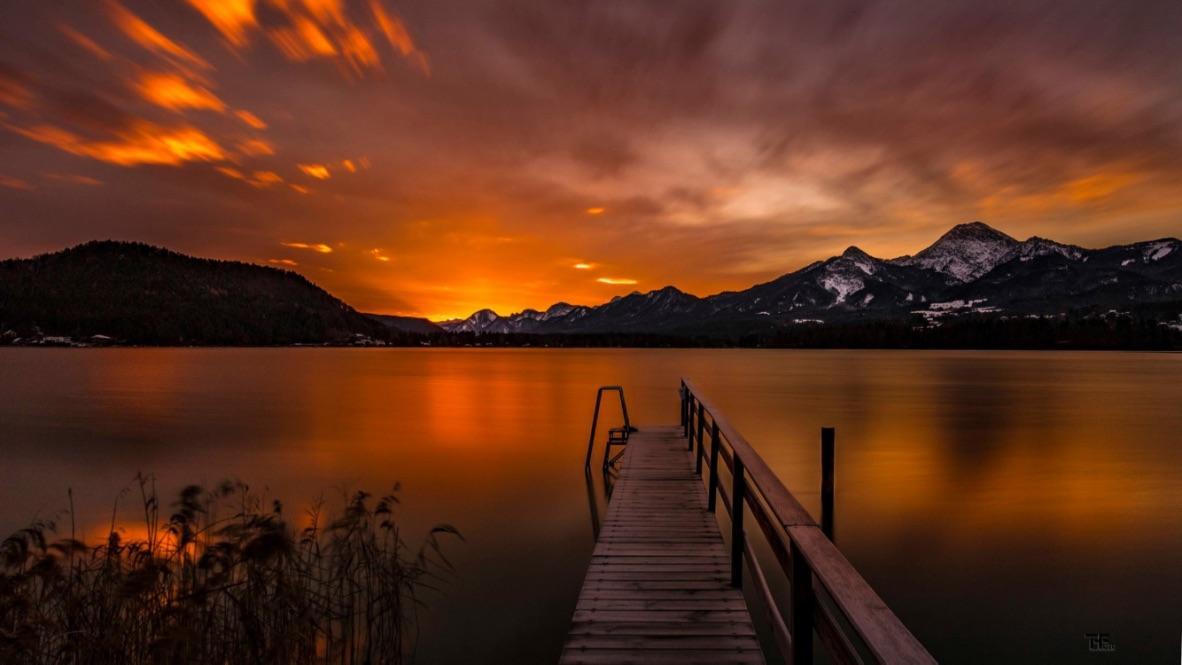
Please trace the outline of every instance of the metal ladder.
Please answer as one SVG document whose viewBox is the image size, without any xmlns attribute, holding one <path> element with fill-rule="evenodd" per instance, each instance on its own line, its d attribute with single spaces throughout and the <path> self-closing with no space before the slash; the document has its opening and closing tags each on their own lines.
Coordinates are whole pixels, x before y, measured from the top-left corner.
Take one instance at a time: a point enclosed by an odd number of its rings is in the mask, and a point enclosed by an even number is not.
<svg viewBox="0 0 1182 665">
<path fill-rule="evenodd" d="M 599 387 L 597 391 L 594 411 L 584 466 L 585 470 L 589 470 L 603 395 L 605 391 L 618 391 L 624 422 L 623 427 L 615 427 L 610 429 L 604 452 L 603 469 L 605 471 L 623 456 L 623 449 L 612 458 L 611 451 L 613 446 L 626 446 L 630 434 L 638 430 L 630 424 L 623 388 L 617 385 Z"/>
</svg>

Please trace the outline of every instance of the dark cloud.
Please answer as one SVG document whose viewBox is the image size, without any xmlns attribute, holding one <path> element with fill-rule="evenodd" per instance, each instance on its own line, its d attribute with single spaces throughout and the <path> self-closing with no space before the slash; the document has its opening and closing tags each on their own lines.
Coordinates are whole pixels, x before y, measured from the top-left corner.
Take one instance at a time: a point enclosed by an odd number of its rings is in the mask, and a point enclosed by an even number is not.
<svg viewBox="0 0 1182 665">
<path fill-rule="evenodd" d="M 285 8 L 260 0 L 254 16 L 220 14 L 218 1 L 120 4 L 168 42 L 99 4 L 77 1 L 11 5 L 0 27 L 0 176 L 29 186 L 0 188 L 0 241 L 19 254 L 109 235 L 142 238 L 196 252 L 260 261 L 294 259 L 277 253 L 284 238 L 345 245 L 328 257 L 300 257 L 298 269 L 349 301 L 370 309 L 452 315 L 486 304 L 509 310 L 561 299 L 594 302 L 624 290 L 675 283 L 699 292 L 739 288 L 856 244 L 885 255 L 912 252 L 952 224 L 980 217 L 1016 235 L 1038 234 L 1091 245 L 1178 233 L 1182 196 L 1182 3 L 1171 2 L 807 2 L 434 0 L 342 1 L 343 24 L 298 1 Z M 571 270 L 574 262 L 589 262 L 639 284 L 614 288 L 595 282 L 597 270 Z M 144 94 L 146 72 L 183 83 Z M 300 16 L 312 21 L 323 34 L 284 32 Z M 219 104 L 176 100 L 195 91 L 215 96 Z M 78 174 L 103 184 L 59 177 L 47 188 L 45 173 Z M 299 164 L 324 165 L 330 178 L 312 178 Z M 29 130 L 40 124 L 75 133 L 74 138 Z M 374 261 L 374 247 L 390 252 L 391 262 Z M 246 111 L 264 122 L 252 127 L 236 112 Z M 263 140 L 274 152 L 241 148 Z"/>
</svg>

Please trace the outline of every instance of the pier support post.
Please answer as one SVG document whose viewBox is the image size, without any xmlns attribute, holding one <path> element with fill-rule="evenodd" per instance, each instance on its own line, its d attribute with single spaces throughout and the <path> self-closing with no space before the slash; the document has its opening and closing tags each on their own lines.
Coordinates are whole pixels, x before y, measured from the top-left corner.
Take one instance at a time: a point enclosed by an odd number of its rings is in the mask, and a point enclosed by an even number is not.
<svg viewBox="0 0 1182 665">
<path fill-rule="evenodd" d="M 680 421 L 680 425 L 683 429 L 686 427 L 687 407 L 687 397 L 688 391 L 685 385 L 683 383 L 680 388 L 680 411 L 679 415 Z"/>
<path fill-rule="evenodd" d="M 743 526 L 743 520 L 746 488 L 745 469 L 741 460 L 735 455 L 733 463 L 733 479 L 731 500 L 732 504 L 731 509 L 732 533 L 731 582 L 733 587 L 741 587 L 745 536 Z"/>
<path fill-rule="evenodd" d="M 704 452 L 705 406 L 699 402 L 697 414 L 698 421 L 697 426 L 697 445 L 696 456 L 695 471 L 700 477 Z"/>
<path fill-rule="evenodd" d="M 720 445 L 719 432 L 717 421 L 713 421 L 711 431 L 711 444 L 709 466 L 708 510 L 712 514 L 716 509 L 719 476 L 718 475 L 718 469 Z"/>
<path fill-rule="evenodd" d="M 812 585 L 812 572 L 803 554 L 794 543 L 792 547 L 791 560 L 791 627 L 790 631 L 792 655 L 789 661 L 791 665 L 811 665 L 813 661 L 813 645 L 814 597 Z"/>
<path fill-rule="evenodd" d="M 832 542 L 834 538 L 834 478 L 835 456 L 835 430 L 831 427 L 822 427 L 821 432 L 821 455 L 822 477 L 821 483 L 822 523 L 822 531 Z"/>
</svg>

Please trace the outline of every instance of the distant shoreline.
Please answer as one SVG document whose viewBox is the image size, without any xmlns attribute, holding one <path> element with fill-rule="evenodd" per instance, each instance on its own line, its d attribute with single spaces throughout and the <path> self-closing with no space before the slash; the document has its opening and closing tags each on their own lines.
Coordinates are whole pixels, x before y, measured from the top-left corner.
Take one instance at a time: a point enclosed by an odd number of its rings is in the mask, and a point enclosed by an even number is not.
<svg viewBox="0 0 1182 665">
<path fill-rule="evenodd" d="M 818 350 L 841 351 L 1105 351 L 1175 353 L 1182 352 L 1182 342 L 1171 345 L 1130 345 L 1080 344 L 1068 342 L 1052 345 L 917 345 L 834 345 L 830 344 L 792 345 L 717 343 L 658 343 L 646 344 L 572 343 L 568 342 L 559 344 L 538 343 L 530 344 L 503 343 L 427 344 L 244 344 L 238 345 L 216 344 L 148 344 L 138 343 L 93 345 L 83 344 L 12 344 L 0 345 L 0 349 L 48 349 L 77 351 L 113 349 L 277 349 L 324 349 L 453 350 L 516 349 L 531 350 L 600 349 L 637 350 Z"/>
</svg>

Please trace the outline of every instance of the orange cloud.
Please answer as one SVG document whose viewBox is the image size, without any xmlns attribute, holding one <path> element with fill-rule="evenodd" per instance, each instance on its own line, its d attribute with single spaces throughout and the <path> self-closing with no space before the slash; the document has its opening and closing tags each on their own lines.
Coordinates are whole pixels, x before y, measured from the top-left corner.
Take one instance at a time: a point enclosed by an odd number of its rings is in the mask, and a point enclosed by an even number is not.
<svg viewBox="0 0 1182 665">
<path fill-rule="evenodd" d="M 345 169 L 351 173 L 356 172 L 356 167 L 354 163 L 348 159 L 342 160 L 342 165 Z"/>
<path fill-rule="evenodd" d="M 252 157 L 266 156 L 275 154 L 275 149 L 270 143 L 262 139 L 255 138 L 242 141 L 237 146 L 239 152 L 245 156 Z"/>
<path fill-rule="evenodd" d="M 42 175 L 48 179 L 57 181 L 90 186 L 101 186 L 103 182 L 95 178 L 87 176 L 75 174 L 45 173 Z"/>
<path fill-rule="evenodd" d="M 57 27 L 63 34 L 77 45 L 97 58 L 104 61 L 109 61 L 114 57 L 111 53 L 102 47 L 93 40 L 70 26 L 65 24 L 61 24 Z"/>
<path fill-rule="evenodd" d="M 330 173 L 328 169 L 325 165 L 317 164 L 298 164 L 298 167 L 301 171 L 310 176 L 317 179 L 324 180 L 330 178 Z"/>
<path fill-rule="evenodd" d="M 573 265 L 573 269 L 584 270 L 589 270 L 593 268 L 594 264 L 582 262 Z"/>
<path fill-rule="evenodd" d="M 1119 198 L 1129 189 L 1142 183 L 1146 178 L 1146 174 L 1120 170 L 1111 170 L 1069 180 L 1056 185 L 1035 191 L 1023 190 L 1013 185 L 1000 188 L 982 199 L 980 204 L 985 216 L 997 218 L 1024 215 L 1044 215 L 1054 211 L 1107 205 L 1113 200 Z"/>
<path fill-rule="evenodd" d="M 586 213 L 590 215 L 599 215 L 605 212 L 605 208 L 601 207 L 592 207 L 586 209 Z"/>
<path fill-rule="evenodd" d="M 376 259 L 383 262 L 389 262 L 391 258 L 384 254 L 382 249 L 378 248 L 373 248 L 375 249 L 371 249 L 369 253 Z"/>
<path fill-rule="evenodd" d="M 114 0 L 108 0 L 107 5 L 111 18 L 115 24 L 124 34 L 142 47 L 159 55 L 196 66 L 202 69 L 210 69 L 211 65 L 198 55 L 158 31 L 146 22 Z"/>
<path fill-rule="evenodd" d="M 371 0 L 370 8 L 375 20 L 391 46 L 397 49 L 401 55 L 410 59 L 416 64 L 425 75 L 430 75 L 429 63 L 426 56 L 417 48 L 404 23 L 399 17 L 391 15 L 382 6 L 379 0 Z"/>
<path fill-rule="evenodd" d="M 293 183 L 289 183 L 290 188 L 298 193 L 303 194 L 307 194 L 311 191 L 306 187 Z"/>
<path fill-rule="evenodd" d="M 14 74 L 7 74 L 4 68 L 0 66 L 0 104 L 18 108 L 27 108 L 33 100 L 33 92 Z"/>
<path fill-rule="evenodd" d="M 244 181 L 248 180 L 245 174 L 236 168 L 225 166 L 218 166 L 215 170 L 230 178 Z"/>
<path fill-rule="evenodd" d="M 354 26 L 348 26 L 343 28 L 338 40 L 342 56 L 355 72 L 359 73 L 366 68 L 381 69 L 381 60 L 373 45 L 361 30 Z"/>
<path fill-rule="evenodd" d="M 292 26 L 271 29 L 269 35 L 273 42 L 288 59 L 300 62 L 307 61 L 317 56 L 326 57 L 336 56 L 337 51 L 328 37 L 312 19 L 298 15 L 292 19 Z"/>
<path fill-rule="evenodd" d="M 238 169 L 227 166 L 218 166 L 215 170 L 230 178 L 242 181 L 254 187 L 261 189 L 269 188 L 274 185 L 283 183 L 283 178 L 278 174 L 272 171 L 255 171 L 248 175 Z M 302 248 L 309 248 L 301 244 L 297 243 L 290 246 L 298 245 Z"/>
<path fill-rule="evenodd" d="M 267 128 L 267 124 L 256 115 L 246 110 L 238 110 L 234 113 L 241 121 L 256 130 L 262 130 Z"/>
<path fill-rule="evenodd" d="M 34 186 L 26 181 L 21 179 L 13 178 L 6 176 L 0 175 L 0 186 L 12 189 L 23 190 L 33 190 Z"/>
<path fill-rule="evenodd" d="M 176 166 L 189 161 L 223 161 L 227 156 L 215 141 L 193 126 L 165 127 L 140 119 L 127 129 L 116 133 L 114 140 L 91 140 L 64 129 L 46 124 L 25 128 L 8 125 L 9 129 L 32 140 L 47 144 L 69 153 L 123 166 L 150 164 Z"/>
<path fill-rule="evenodd" d="M 278 174 L 271 171 L 255 171 L 252 175 L 252 184 L 263 188 L 282 183 L 284 179 Z"/>
<path fill-rule="evenodd" d="M 318 21 L 325 24 L 346 25 L 348 24 L 345 14 L 342 0 L 303 0 L 303 5 L 314 18 Z"/>
<path fill-rule="evenodd" d="M 222 35 L 228 42 L 236 47 L 244 46 L 249 42 L 248 31 L 259 26 L 255 13 L 255 0 L 188 0 L 189 4 L 198 10 Z"/>
<path fill-rule="evenodd" d="M 381 55 L 369 35 L 370 29 L 355 22 L 350 16 L 345 3 L 340 0 L 272 0 L 270 5 L 286 19 L 284 24 L 265 27 L 268 38 L 288 60 L 303 62 L 318 58 L 335 60 L 353 74 L 362 75 L 368 70 L 379 71 L 383 69 Z M 373 20 L 392 47 L 402 56 L 412 61 L 426 74 L 428 70 L 426 57 L 417 48 L 402 21 L 385 10 L 374 0 L 369 4 Z M 257 27 L 257 21 L 249 26 L 242 21 L 236 21 L 233 29 L 245 31 L 247 27 Z M 189 0 L 193 2 L 220 4 L 219 0 Z M 245 17 L 245 12 L 239 11 L 238 16 Z"/>
<path fill-rule="evenodd" d="M 298 249 L 310 250 L 320 253 L 332 253 L 333 251 L 332 246 L 322 243 L 285 242 L 281 242 L 280 244 L 286 247 Z"/>
<path fill-rule="evenodd" d="M 597 282 L 610 285 L 634 285 L 638 283 L 636 279 L 624 278 L 602 277 L 596 280 Z"/>
<path fill-rule="evenodd" d="M 290 267 L 294 267 L 300 265 L 296 261 L 288 259 L 276 259 L 272 258 L 267 260 L 268 263 Z"/>
<path fill-rule="evenodd" d="M 1063 193 L 1072 201 L 1076 203 L 1085 203 L 1106 198 L 1136 182 L 1141 178 L 1138 174 L 1117 172 L 1115 173 L 1102 173 L 1074 180 L 1066 184 L 1063 188 Z"/>
<path fill-rule="evenodd" d="M 181 75 L 172 73 L 146 72 L 140 78 L 136 85 L 139 94 L 147 101 L 161 107 L 173 110 L 196 109 L 211 110 L 221 112 L 226 108 L 224 102 L 208 89 L 189 82 Z"/>
</svg>

